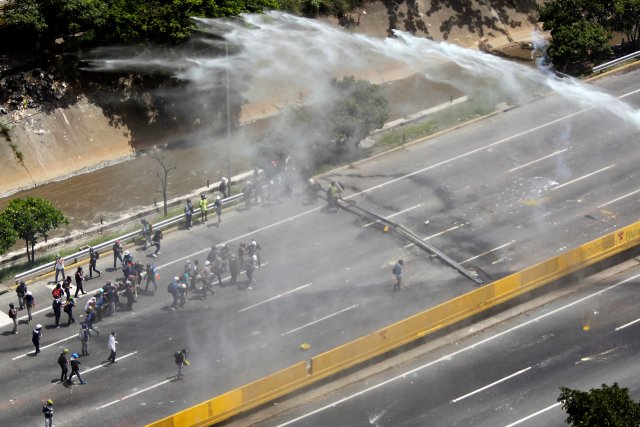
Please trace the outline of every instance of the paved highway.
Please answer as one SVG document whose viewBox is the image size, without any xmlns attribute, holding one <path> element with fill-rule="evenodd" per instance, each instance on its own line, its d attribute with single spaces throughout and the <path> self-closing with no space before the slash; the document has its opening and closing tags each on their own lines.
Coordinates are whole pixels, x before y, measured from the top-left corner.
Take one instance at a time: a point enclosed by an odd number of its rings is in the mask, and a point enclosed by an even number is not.
<svg viewBox="0 0 640 427">
<path fill-rule="evenodd" d="M 132 312 L 121 312 L 97 325 L 103 333 L 91 341 L 91 356 L 81 359 L 87 385 L 66 388 L 54 381 L 59 375 L 56 357 L 65 346 L 78 352 L 77 327 L 44 330 L 42 354 L 31 357 L 30 326 L 21 326 L 19 336 L 10 335 L 8 326 L 0 341 L 2 379 L 0 425 L 34 425 L 41 421 L 40 403 L 51 397 L 56 401 L 56 423 L 77 424 L 90 418 L 94 424 L 139 425 L 162 417 L 365 334 L 474 288 L 474 282 L 371 221 L 347 211 L 327 213 L 320 202 L 306 205 L 298 194 L 270 207 L 238 208 L 225 212 L 220 229 L 210 223 L 166 235 L 158 262 L 162 279 L 157 293 L 141 295 Z M 551 95 L 447 134 L 336 171 L 332 177 L 347 184 L 346 200 L 406 225 L 456 261 L 490 279 L 498 278 L 637 220 L 636 209 L 640 191 L 637 168 L 637 128 L 603 111 L 570 104 Z M 212 243 L 229 242 L 233 249 L 254 237 L 262 246 L 263 267 L 256 271 L 257 284 L 252 291 L 220 287 L 206 302 L 193 295 L 184 309 L 168 311 L 167 281 L 180 272 L 186 259 L 203 261 Z M 601 88 L 637 106 L 640 73 L 633 71 L 597 81 Z M 31 285 L 39 307 L 34 322 L 51 326 L 49 290 L 43 282 Z M 174 381 L 175 369 L 172 353 L 186 346 L 192 353 L 185 381 Z M 107 354 L 107 335 L 110 330 L 118 331 L 120 363 L 103 367 Z M 104 275 L 87 283 L 91 291 L 118 276 L 106 254 L 98 263 Z M 394 294 L 391 266 L 399 258 L 406 260 L 406 288 Z M 140 248 L 130 248 L 137 260 L 154 261 Z M 0 303 L 5 308 L 14 295 L 2 295 Z M 299 348 L 304 341 L 312 345 L 306 353 Z"/>
<path fill-rule="evenodd" d="M 639 301 L 640 266 L 637 259 L 585 279 L 564 280 L 552 292 L 513 308 L 500 319 L 486 319 L 485 325 L 457 331 L 454 338 L 440 347 L 435 343 L 427 343 L 419 354 L 420 349 L 411 350 L 418 355 L 399 362 L 393 358 L 381 364 L 388 368 L 367 377 L 360 373 L 342 381 L 342 387 L 324 391 L 325 395 L 312 392 L 296 398 L 307 402 L 295 408 L 293 400 L 238 421 L 230 425 L 275 426 L 431 426 L 563 426 L 566 415 L 557 399 L 560 385 L 585 390 L 616 382 L 629 389 L 631 397 L 636 400 L 640 397 L 639 362 L 637 356 L 640 346 L 637 336 L 640 326 Z M 268 421 L 253 422 L 268 415 L 273 416 Z"/>
</svg>

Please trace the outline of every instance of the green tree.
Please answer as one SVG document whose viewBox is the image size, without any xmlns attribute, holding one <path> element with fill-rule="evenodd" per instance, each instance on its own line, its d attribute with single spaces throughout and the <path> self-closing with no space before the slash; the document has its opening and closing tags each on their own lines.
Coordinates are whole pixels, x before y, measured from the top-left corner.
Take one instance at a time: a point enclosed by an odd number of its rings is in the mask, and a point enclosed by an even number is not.
<svg viewBox="0 0 640 427">
<path fill-rule="evenodd" d="M 18 237 L 17 234 L 13 228 L 12 225 L 7 216 L 4 212 L 0 212 L 0 254 L 6 253 L 6 251 L 12 247 L 16 242 Z"/>
<path fill-rule="evenodd" d="M 68 221 L 61 211 L 54 207 L 49 201 L 35 197 L 28 197 L 25 199 L 16 199 L 12 200 L 3 212 L 4 215 L 19 238 L 25 240 L 28 261 L 35 262 L 35 255 L 34 250 L 38 237 L 42 237 L 46 243 L 49 231 L 55 229 L 61 225 L 67 225 Z"/>
<path fill-rule="evenodd" d="M 562 26 L 555 31 L 547 49 L 547 54 L 556 68 L 572 73 L 582 73 L 588 71 L 593 63 L 598 61 L 611 55 L 612 51 L 609 45 L 610 35 L 601 25 L 582 20 L 568 25 Z"/>
<path fill-rule="evenodd" d="M 600 427 L 605 426 L 628 427 L 637 427 L 640 419 L 640 404 L 629 398 L 628 389 L 619 387 L 615 382 L 612 387 L 602 384 L 601 388 L 595 388 L 585 392 L 564 387 L 560 387 L 561 393 L 558 399 L 567 415 L 566 423 L 576 427 Z"/>
<path fill-rule="evenodd" d="M 619 0 L 615 2 L 615 14 L 612 20 L 612 30 L 624 33 L 628 42 L 632 48 L 637 48 L 640 44 L 640 0 Z"/>
<path fill-rule="evenodd" d="M 374 130 L 382 127 L 389 116 L 389 108 L 387 99 L 383 95 L 379 86 L 363 80 L 357 80 L 352 76 L 338 80 L 334 80 L 332 85 L 337 93 L 338 101 L 331 105 L 327 118 L 327 125 L 335 141 L 342 143 L 352 143 L 358 146 L 361 140 Z"/>
</svg>

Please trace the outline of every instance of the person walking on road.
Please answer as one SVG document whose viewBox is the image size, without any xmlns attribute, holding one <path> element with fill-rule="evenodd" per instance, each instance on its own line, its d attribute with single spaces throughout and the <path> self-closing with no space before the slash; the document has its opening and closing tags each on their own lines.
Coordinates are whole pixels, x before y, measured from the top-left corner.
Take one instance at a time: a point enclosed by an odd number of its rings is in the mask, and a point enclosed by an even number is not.
<svg viewBox="0 0 640 427">
<path fill-rule="evenodd" d="M 45 423 L 45 427 L 53 427 L 53 415 L 54 411 L 53 404 L 54 404 L 53 400 L 49 399 L 44 406 L 43 405 L 42 411 L 44 415 Z"/>
<path fill-rule="evenodd" d="M 64 258 L 61 257 L 60 254 L 56 254 L 55 267 L 55 276 L 54 283 L 58 283 L 58 279 L 59 273 L 63 279 L 65 278 L 65 274 L 64 267 L 65 263 Z"/>
<path fill-rule="evenodd" d="M 200 195 L 201 198 L 199 202 L 199 206 L 201 210 L 201 222 L 203 223 L 207 221 L 208 214 L 207 210 L 208 202 L 205 192 Z"/>
<path fill-rule="evenodd" d="M 54 312 L 55 320 L 55 327 L 58 328 L 60 327 L 59 324 L 62 311 L 62 300 L 59 298 L 55 298 L 52 303 L 52 308 Z"/>
<path fill-rule="evenodd" d="M 237 277 L 239 273 L 240 270 L 238 261 L 235 255 L 231 255 L 231 256 L 228 262 L 229 267 L 230 279 L 230 285 L 232 286 L 236 286 L 237 284 Z"/>
<path fill-rule="evenodd" d="M 68 316 L 68 321 L 67 326 L 68 326 L 72 323 L 73 323 L 77 322 L 73 316 L 73 308 L 75 305 L 75 301 L 73 297 L 70 297 L 65 304 L 63 308 L 63 310 Z"/>
<path fill-rule="evenodd" d="M 67 383 L 68 379 L 68 364 L 67 355 L 69 351 L 66 347 L 60 354 L 57 362 L 60 365 L 61 371 L 60 383 Z"/>
<path fill-rule="evenodd" d="M 53 299 L 62 298 L 63 291 L 60 283 L 57 283 L 55 287 L 51 292 Z"/>
<path fill-rule="evenodd" d="M 76 375 L 79 380 L 80 380 L 80 384 L 87 384 L 82 379 L 80 375 L 80 370 L 79 372 L 81 362 L 77 359 L 79 359 L 79 355 L 76 353 L 74 353 L 71 358 L 70 361 L 71 369 L 71 373 L 69 376 L 67 383 L 68 385 L 72 385 L 74 384 L 72 380 L 73 375 Z"/>
<path fill-rule="evenodd" d="M 216 196 L 216 200 L 214 202 L 214 209 L 216 213 L 217 217 L 217 226 L 219 227 L 221 220 L 222 207 L 223 203 L 221 198 L 218 194 L 218 196 Z"/>
<path fill-rule="evenodd" d="M 113 253 L 113 265 L 114 271 L 117 270 L 117 265 L 116 261 L 119 260 L 121 264 L 121 268 L 123 265 L 123 261 L 122 254 L 124 249 L 120 241 L 121 240 L 116 240 L 113 245 L 112 247 Z"/>
<path fill-rule="evenodd" d="M 27 291 L 27 287 L 25 281 L 21 281 L 17 287 L 16 292 L 18 299 L 19 306 L 18 310 L 23 310 L 25 307 L 24 297 L 25 297 Z"/>
<path fill-rule="evenodd" d="M 151 246 L 152 229 L 152 225 L 146 219 L 142 218 L 141 221 L 142 226 L 141 231 L 141 233 L 145 241 L 144 245 L 143 250 L 146 250 L 148 246 Z"/>
<path fill-rule="evenodd" d="M 42 326 L 41 324 L 37 324 L 32 334 L 32 342 L 35 348 L 35 352 L 34 355 L 37 356 L 40 352 L 40 342 L 42 335 Z"/>
<path fill-rule="evenodd" d="M 62 283 L 62 288 L 66 295 L 66 299 L 68 300 L 70 298 L 71 294 L 72 280 L 71 276 L 66 276 Z"/>
<path fill-rule="evenodd" d="M 187 360 L 186 356 L 188 353 L 186 349 L 182 349 L 174 354 L 174 359 L 177 366 L 177 371 L 176 380 L 178 380 L 183 379 L 182 370 L 183 366 L 189 366 L 190 362 Z"/>
<path fill-rule="evenodd" d="M 248 289 L 252 291 L 252 285 L 256 283 L 253 277 L 254 272 L 257 267 L 258 263 L 256 254 L 252 256 L 249 256 L 246 261 L 244 266 L 246 275 L 247 275 L 248 281 Z"/>
<path fill-rule="evenodd" d="M 101 276 L 101 272 L 96 268 L 97 262 L 99 258 L 99 252 L 95 250 L 93 249 L 95 248 L 90 248 L 89 253 L 90 258 L 89 267 L 89 275 L 91 280 L 92 276 L 94 270 L 98 275 L 99 278 Z"/>
<path fill-rule="evenodd" d="M 156 230 L 153 237 L 153 242 L 156 248 L 155 252 L 151 255 L 155 258 L 160 254 L 161 242 L 162 238 L 163 240 L 163 235 L 162 230 Z"/>
<path fill-rule="evenodd" d="M 27 291 L 25 295 L 25 304 L 27 311 L 28 316 L 27 323 L 28 323 L 33 320 L 32 317 L 32 309 L 35 308 L 35 300 L 31 292 L 32 291 Z"/>
<path fill-rule="evenodd" d="M 169 308 L 173 312 L 178 305 L 179 289 L 179 278 L 180 277 L 176 276 L 172 279 L 174 280 L 169 284 L 168 288 L 168 292 L 172 295 L 173 299 L 173 301 Z"/>
<path fill-rule="evenodd" d="M 82 348 L 82 356 L 89 356 L 88 345 L 90 338 L 90 331 L 88 325 L 84 322 L 81 327 L 81 329 L 79 333 L 79 338 L 81 342 Z"/>
<path fill-rule="evenodd" d="M 108 341 L 108 349 L 110 350 L 110 354 L 107 360 L 113 364 L 113 363 L 117 363 L 116 360 L 116 344 L 117 346 L 118 342 L 116 339 L 116 332 L 112 331 Z"/>
<path fill-rule="evenodd" d="M 76 289 L 75 295 L 76 299 L 78 296 L 78 292 L 82 292 L 82 294 L 85 294 L 83 287 L 84 279 L 84 274 L 83 269 L 80 265 L 75 273 L 75 277 Z"/>
<path fill-rule="evenodd" d="M 193 205 L 190 199 L 187 199 L 186 204 L 184 208 L 185 218 L 185 226 L 188 231 L 192 226 Z"/>
<path fill-rule="evenodd" d="M 393 289 L 396 290 L 400 290 L 402 285 L 402 280 L 403 268 L 404 264 L 402 259 L 401 259 L 397 261 L 392 270 L 392 272 L 396 279 L 396 282 Z"/>
<path fill-rule="evenodd" d="M 18 311 L 15 307 L 13 303 L 10 303 L 9 306 L 10 307 L 8 313 L 9 318 L 13 321 L 13 328 L 12 333 L 14 334 L 18 334 L 18 314 L 17 316 Z"/>
<path fill-rule="evenodd" d="M 155 265 L 156 264 L 146 264 L 145 273 L 146 271 L 146 281 L 145 292 L 147 292 L 148 291 L 149 283 L 153 283 L 155 292 L 157 289 L 156 277 L 157 273 L 157 269 Z"/>
</svg>

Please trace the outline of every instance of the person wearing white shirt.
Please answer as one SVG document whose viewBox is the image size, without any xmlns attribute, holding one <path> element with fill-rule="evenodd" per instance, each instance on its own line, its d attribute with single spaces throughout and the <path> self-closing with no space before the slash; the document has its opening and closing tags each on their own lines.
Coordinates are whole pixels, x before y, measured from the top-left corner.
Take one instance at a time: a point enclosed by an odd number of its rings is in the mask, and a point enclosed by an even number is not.
<svg viewBox="0 0 640 427">
<path fill-rule="evenodd" d="M 110 351 L 110 354 L 107 360 L 112 363 L 117 363 L 115 359 L 116 359 L 116 345 L 118 342 L 116 339 L 116 332 L 112 331 L 108 341 L 108 347 Z"/>
</svg>

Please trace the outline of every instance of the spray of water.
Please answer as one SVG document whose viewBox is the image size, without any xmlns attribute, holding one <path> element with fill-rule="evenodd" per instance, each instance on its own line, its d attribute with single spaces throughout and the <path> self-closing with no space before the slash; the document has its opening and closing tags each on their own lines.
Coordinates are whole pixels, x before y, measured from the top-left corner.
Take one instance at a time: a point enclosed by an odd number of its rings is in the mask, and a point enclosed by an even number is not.
<svg viewBox="0 0 640 427">
<path fill-rule="evenodd" d="M 209 101 L 197 102 L 197 98 L 210 99 L 213 91 L 220 91 L 227 83 L 242 94 L 248 106 L 265 116 L 276 114 L 286 106 L 302 101 L 309 104 L 324 102 L 332 95 L 329 84 L 331 78 L 351 75 L 376 82 L 384 81 L 386 75 L 407 75 L 416 73 L 435 83 L 446 83 L 467 94 L 489 98 L 495 103 L 502 102 L 512 105 L 525 102 L 532 97 L 543 93 L 554 92 L 579 109 L 598 108 L 640 127 L 640 113 L 626 104 L 570 78 L 558 78 L 547 70 L 510 62 L 482 52 L 414 36 L 397 30 L 394 37 L 381 40 L 348 32 L 321 22 L 277 12 L 256 15 L 245 15 L 238 19 L 217 20 L 197 19 L 200 34 L 196 39 L 203 49 L 178 51 L 170 57 L 152 52 L 129 57 L 122 51 L 112 51 L 102 59 L 92 61 L 95 70 L 161 70 L 189 83 L 189 104 L 195 107 L 193 113 L 200 114 Z"/>
</svg>

